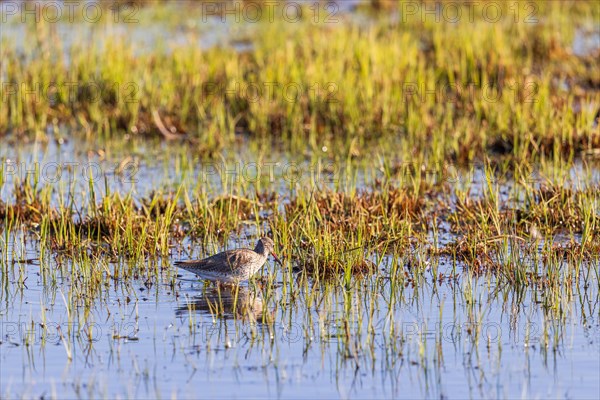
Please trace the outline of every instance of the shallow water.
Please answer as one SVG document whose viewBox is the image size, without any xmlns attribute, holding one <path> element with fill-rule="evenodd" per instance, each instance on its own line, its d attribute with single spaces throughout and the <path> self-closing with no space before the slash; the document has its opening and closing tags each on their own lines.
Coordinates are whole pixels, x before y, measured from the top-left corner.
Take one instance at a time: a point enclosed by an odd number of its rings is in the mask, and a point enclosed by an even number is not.
<svg viewBox="0 0 600 400">
<path fill-rule="evenodd" d="M 600 323 L 598 265 L 583 265 L 582 281 L 574 283 L 572 295 L 559 294 L 561 314 L 547 305 L 555 303 L 531 287 L 519 289 L 496 285 L 496 279 L 487 275 L 469 280 L 468 265 L 453 266 L 452 260 L 441 258 L 441 265 L 430 265 L 417 285 L 393 283 L 393 277 L 401 273 L 418 280 L 410 254 L 385 255 L 376 276 L 353 280 L 350 288 L 324 282 L 314 287 L 290 272 L 292 263 L 286 263 L 282 271 L 270 262 L 260 276 L 275 276 L 274 286 L 253 282 L 241 288 L 238 294 L 201 283 L 192 274 L 170 266 L 173 260 L 202 256 L 223 249 L 216 243 L 206 249 L 188 240 L 174 249 L 172 258 L 135 266 L 139 276 L 127 281 L 110 279 L 89 291 L 74 280 L 73 271 L 90 266 L 72 265 L 57 254 L 41 254 L 34 234 L 15 232 L 1 234 L 3 271 L 0 298 L 0 373 L 3 398 L 27 397 L 214 398 L 268 397 L 275 398 L 506 397 L 553 397 L 594 398 L 599 389 Z M 101 162 L 109 175 L 122 158 L 139 156 L 135 184 L 110 181 L 110 192 L 132 193 L 136 199 L 147 195 L 155 188 L 176 188 L 183 179 L 202 176 L 202 164 L 179 170 L 172 157 L 162 157 L 164 143 L 148 143 L 124 147 L 106 148 Z M 88 153 L 86 145 L 73 140 L 59 146 L 52 139 L 45 145 L 22 145 L 4 148 L 0 158 L 32 163 L 97 161 L 97 152 Z M 454 177 L 457 185 L 471 184 L 471 197 L 478 199 L 486 188 L 485 173 L 481 167 Z M 578 186 L 598 184 L 598 170 L 578 163 L 569 173 Z M 226 247 L 252 247 L 256 236 L 250 226 L 240 237 L 232 237 Z M 282 176 L 277 176 L 266 188 L 287 196 L 293 190 Z M 11 201 L 12 184 L 22 176 L 6 174 L 1 193 L 3 201 Z M 451 242 L 458 236 L 442 223 L 436 240 L 439 247 Z M 258 156 L 247 147 L 244 152 L 230 154 L 233 160 L 253 160 Z M 225 188 L 221 176 L 215 173 L 209 185 L 218 194 Z M 512 182 L 499 179 L 503 201 L 510 198 Z M 84 198 L 89 181 L 78 179 L 76 192 Z M 112 271 L 125 265 L 101 259 L 96 261 Z M 557 243 L 580 238 L 556 237 Z M 64 178 L 53 184 L 57 194 Z M 286 160 L 282 154 L 272 154 L 273 159 Z"/>
<path fill-rule="evenodd" d="M 160 397 L 194 398 L 201 397 L 220 398 L 253 397 L 290 398 L 489 397 L 554 397 L 593 398 L 600 388 L 597 378 L 600 346 L 600 322 L 598 318 L 598 282 L 593 282 L 586 288 L 579 284 L 578 293 L 560 303 L 565 310 L 565 320 L 555 321 L 530 295 L 496 287 L 493 280 L 453 281 L 437 284 L 430 278 L 418 288 L 393 288 L 387 283 L 372 291 L 375 278 L 357 282 L 351 292 L 335 286 L 313 287 L 321 304 L 307 308 L 303 290 L 294 300 L 282 285 L 265 298 L 264 292 L 252 285 L 241 288 L 236 300 L 230 288 L 205 287 L 189 273 L 168 268 L 152 286 L 139 279 L 127 283 L 110 280 L 86 307 L 83 303 L 68 312 L 64 300 L 75 292 L 69 277 L 58 274 L 50 285 L 39 276 L 40 265 L 13 264 L 4 280 L 1 297 L 1 376 L 3 397 L 82 396 L 153 398 Z M 27 241 L 22 257 L 38 258 L 35 242 Z M 287 273 L 279 274 L 279 285 L 289 284 Z M 24 285 L 17 284 L 19 272 L 28 277 Z M 473 304 L 464 295 L 466 289 L 473 291 Z M 449 266 L 441 265 L 440 272 L 450 273 Z M 214 316 L 216 307 L 222 307 L 221 316 Z M 67 360 L 67 346 L 72 354 L 72 361 Z M 60 268 L 50 261 L 46 268 Z M 374 296 L 374 310 L 368 309 Z M 386 279 L 384 268 L 379 279 Z"/>
</svg>

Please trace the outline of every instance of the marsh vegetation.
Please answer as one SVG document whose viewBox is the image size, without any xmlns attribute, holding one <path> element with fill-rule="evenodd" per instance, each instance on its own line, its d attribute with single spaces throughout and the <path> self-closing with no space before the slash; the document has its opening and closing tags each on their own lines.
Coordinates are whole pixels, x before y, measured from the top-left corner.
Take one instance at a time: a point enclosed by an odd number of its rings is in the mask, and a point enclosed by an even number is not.
<svg viewBox="0 0 600 400">
<path fill-rule="evenodd" d="M 600 324 L 600 160 L 598 43 L 600 7 L 596 2 L 516 2 L 513 8 L 491 1 L 486 11 L 465 3 L 374 1 L 345 3 L 293 3 L 303 14 L 292 19 L 276 6 L 273 18 L 248 19 L 264 2 L 228 2 L 233 12 L 221 14 L 218 2 L 117 2 L 92 19 L 86 14 L 49 20 L 38 1 L 41 18 L 22 18 L 21 2 L 2 2 L 0 147 L 0 394 L 3 398 L 60 397 L 184 398 L 209 397 L 561 397 L 594 398 L 599 392 Z M 284 266 L 267 264 L 254 280 L 236 288 L 210 285 L 173 266 L 175 260 L 203 257 L 229 248 L 252 247 L 258 236 L 272 236 Z M 502 11 L 491 19 L 490 4 Z"/>
</svg>

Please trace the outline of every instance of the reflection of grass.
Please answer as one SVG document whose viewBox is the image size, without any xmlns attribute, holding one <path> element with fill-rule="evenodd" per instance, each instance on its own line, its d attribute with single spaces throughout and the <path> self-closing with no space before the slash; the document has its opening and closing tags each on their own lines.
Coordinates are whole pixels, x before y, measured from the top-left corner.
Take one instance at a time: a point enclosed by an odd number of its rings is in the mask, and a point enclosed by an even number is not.
<svg viewBox="0 0 600 400">
<path fill-rule="evenodd" d="M 571 55 L 570 48 L 574 30 L 586 9 L 597 22 L 599 9 L 591 3 L 572 5 L 552 1 L 540 7 L 539 23 L 531 24 L 508 17 L 494 24 L 481 20 L 456 24 L 415 20 L 394 24 L 378 16 L 368 28 L 343 23 L 327 24 L 277 22 L 254 25 L 253 51 L 240 53 L 226 47 L 202 50 L 192 45 L 176 45 L 168 55 L 159 49 L 140 49 L 134 44 L 107 37 L 104 42 L 74 44 L 68 65 L 60 53 L 61 45 L 49 26 L 42 24 L 29 34 L 37 46 L 27 47 L 33 59 L 25 63 L 10 46 L 3 46 L 2 58 L 12 60 L 5 68 L 8 82 L 58 88 L 56 94 L 32 97 L 21 92 L 7 95 L 2 110 L 2 132 L 43 132 L 48 124 L 67 122 L 92 137 L 109 137 L 127 132 L 134 135 L 160 135 L 153 113 L 158 110 L 165 128 L 177 136 L 184 133 L 200 152 L 214 151 L 235 141 L 235 132 L 245 132 L 254 137 L 280 137 L 292 146 L 303 147 L 308 143 L 318 148 L 328 143 L 356 137 L 359 145 L 372 138 L 401 138 L 402 148 L 418 148 L 427 155 L 441 160 L 470 160 L 488 151 L 524 158 L 541 154 L 561 156 L 598 147 L 600 138 L 591 126 L 594 110 L 587 105 L 600 103 L 594 57 L 580 58 Z"/>
</svg>

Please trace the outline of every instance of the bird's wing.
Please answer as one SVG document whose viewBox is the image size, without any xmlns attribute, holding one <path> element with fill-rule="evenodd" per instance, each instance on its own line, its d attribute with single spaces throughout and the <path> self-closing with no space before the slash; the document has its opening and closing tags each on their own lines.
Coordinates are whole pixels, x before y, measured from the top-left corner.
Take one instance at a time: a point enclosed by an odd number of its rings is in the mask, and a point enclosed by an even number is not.
<svg viewBox="0 0 600 400">
<path fill-rule="evenodd" d="M 189 270 L 218 271 L 235 270 L 238 266 L 242 265 L 251 260 L 251 256 L 252 250 L 246 249 L 241 249 L 239 250 L 233 250 L 225 251 L 204 259 L 200 260 L 176 261 L 175 265 L 181 268 Z"/>
</svg>

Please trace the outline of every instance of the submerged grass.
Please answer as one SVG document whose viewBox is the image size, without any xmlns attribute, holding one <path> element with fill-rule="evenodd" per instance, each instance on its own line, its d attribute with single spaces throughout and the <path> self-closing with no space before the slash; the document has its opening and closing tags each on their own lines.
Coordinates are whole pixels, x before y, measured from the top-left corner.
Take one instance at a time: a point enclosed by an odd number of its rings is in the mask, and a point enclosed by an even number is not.
<svg viewBox="0 0 600 400">
<path fill-rule="evenodd" d="M 360 192 L 352 194 L 322 191 L 302 194 L 285 205 L 285 214 L 278 217 L 271 226 L 291 246 L 283 251 L 295 260 L 301 260 L 299 268 L 317 273 L 366 272 L 373 272 L 378 268 L 369 258 L 369 254 L 386 250 L 390 247 L 399 248 L 401 243 L 405 246 L 409 244 L 414 224 L 418 223 L 422 210 L 422 199 L 419 192 L 409 194 L 407 191 L 390 189 L 382 192 Z"/>
<path fill-rule="evenodd" d="M 510 195 L 499 193 L 506 183 L 492 180 L 493 168 L 485 168 L 488 174 L 480 198 L 468 194 L 451 182 L 432 179 L 416 179 L 421 170 L 413 169 L 414 177 L 398 183 L 393 176 L 363 189 L 337 190 L 312 186 L 294 190 L 286 198 L 275 192 L 249 192 L 240 184 L 236 190 L 239 194 L 212 197 L 204 190 L 181 184 L 176 191 L 155 191 L 148 197 L 111 193 L 107 188 L 101 196 L 92 181 L 83 204 L 74 204 L 75 192 L 69 192 L 51 202 L 52 186 L 40 186 L 35 177 L 13 183 L 14 200 L 0 203 L 0 215 L 5 222 L 2 230 L 24 229 L 40 241 L 41 253 L 72 259 L 95 259 L 128 264 L 125 275 L 140 274 L 131 267 L 144 260 L 161 261 L 162 269 L 169 268 L 168 260 L 176 254 L 192 250 L 195 242 L 210 253 L 209 243 L 227 243 L 231 238 L 268 234 L 273 235 L 279 253 L 289 261 L 287 272 L 302 272 L 311 278 L 342 277 L 348 284 L 355 274 L 377 275 L 381 273 L 383 256 L 407 257 L 392 267 L 393 273 L 413 284 L 429 271 L 434 279 L 452 278 L 453 274 L 438 277 L 439 258 L 446 258 L 476 274 L 492 274 L 513 283 L 529 284 L 544 274 L 539 265 L 563 262 L 574 267 L 597 260 L 600 234 L 597 207 L 600 191 L 598 184 L 577 188 L 565 184 L 540 185 L 538 181 L 515 183 Z M 103 273 L 109 270 L 100 262 L 96 272 Z M 151 277 L 161 269 L 144 271 Z"/>
<path fill-rule="evenodd" d="M 524 344 L 539 340 L 542 353 L 561 351 L 568 340 L 567 319 L 577 313 L 595 316 L 597 310 L 588 304 L 597 298 L 599 233 L 597 207 L 599 185 L 542 184 L 519 179 L 508 195 L 501 177 L 514 167 L 501 168 L 494 163 L 483 168 L 480 192 L 474 194 L 477 184 L 465 185 L 424 176 L 418 167 L 398 175 L 388 171 L 381 180 L 363 188 L 330 188 L 300 184 L 284 196 L 240 184 L 225 191 L 237 194 L 211 195 L 195 184 L 181 183 L 173 190 L 157 190 L 148 196 L 122 195 L 89 184 L 82 203 L 74 204 L 75 192 L 49 197 L 53 187 L 40 185 L 35 175 L 15 183 L 10 192 L 18 195 L 2 204 L 4 225 L 0 227 L 0 261 L 2 285 L 10 288 L 6 300 L 12 302 L 34 277 L 30 264 L 39 262 L 39 276 L 49 297 L 40 305 L 62 303 L 67 313 L 57 328 L 66 360 L 77 360 L 78 354 L 93 355 L 101 345 L 94 342 L 93 322 L 112 321 L 109 349 L 118 356 L 122 343 L 148 340 L 147 322 L 138 322 L 138 306 L 150 298 L 166 295 L 182 301 L 174 313 L 185 320 L 173 344 L 173 354 L 185 354 L 194 370 L 202 368 L 184 349 L 209 354 L 240 347 L 246 356 L 259 352 L 277 367 L 281 363 L 280 352 L 293 340 L 303 340 L 304 356 L 333 357 L 335 374 L 343 374 L 344 369 L 399 374 L 402 364 L 409 363 L 434 390 L 442 390 L 429 378 L 442 370 L 448 321 L 453 321 L 452 340 L 477 349 L 505 344 L 489 336 L 489 323 L 499 326 L 493 313 L 499 311 L 513 322 L 535 317 L 524 312 L 532 309 L 540 313 L 532 332 L 525 332 Z M 262 234 L 273 234 L 277 253 L 285 255 L 283 269 L 251 281 L 247 287 L 210 287 L 178 278 L 170 261 L 199 251 L 202 256 L 232 244 L 232 239 L 246 238 L 245 243 Z M 42 321 L 34 315 L 26 320 L 29 327 L 39 326 L 45 336 L 53 334 L 42 313 Z M 40 259 L 28 259 L 25 249 L 31 240 L 38 246 Z M 478 354 L 465 355 L 469 368 L 482 368 Z M 439 315 L 425 315 L 428 302 L 439 307 Z M 34 359 L 33 345 L 28 335 L 23 344 Z M 444 315 L 446 301 L 454 305 L 454 315 Z M 410 310 L 410 316 L 397 317 L 399 308 Z M 118 328 L 125 317 L 129 324 L 126 330 Z M 192 284 L 193 296 L 183 287 Z"/>
</svg>

